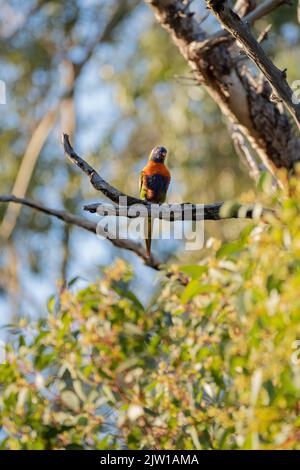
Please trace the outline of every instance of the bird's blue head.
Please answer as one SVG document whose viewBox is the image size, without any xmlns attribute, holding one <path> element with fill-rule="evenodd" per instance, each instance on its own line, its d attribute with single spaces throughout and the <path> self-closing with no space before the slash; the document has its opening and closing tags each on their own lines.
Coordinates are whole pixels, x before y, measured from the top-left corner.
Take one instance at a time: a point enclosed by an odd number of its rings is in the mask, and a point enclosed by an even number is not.
<svg viewBox="0 0 300 470">
<path fill-rule="evenodd" d="M 153 148 L 150 154 L 149 160 L 160 163 L 163 163 L 167 155 L 167 149 L 164 147 L 158 146 Z"/>
</svg>

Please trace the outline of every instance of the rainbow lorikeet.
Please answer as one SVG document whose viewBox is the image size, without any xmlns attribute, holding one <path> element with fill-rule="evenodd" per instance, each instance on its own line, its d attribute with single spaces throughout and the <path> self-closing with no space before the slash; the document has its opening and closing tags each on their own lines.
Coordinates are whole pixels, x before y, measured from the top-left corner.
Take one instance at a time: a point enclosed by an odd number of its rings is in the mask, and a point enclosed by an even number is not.
<svg viewBox="0 0 300 470">
<path fill-rule="evenodd" d="M 165 202 L 167 192 L 170 182 L 170 173 L 164 163 L 167 153 L 167 149 L 163 147 L 155 147 L 151 151 L 147 165 L 145 166 L 140 175 L 140 198 L 147 201 L 147 202 L 159 204 Z M 152 220 L 150 216 L 148 222 L 147 236 L 145 240 L 147 257 L 150 257 L 151 249 Z"/>
</svg>

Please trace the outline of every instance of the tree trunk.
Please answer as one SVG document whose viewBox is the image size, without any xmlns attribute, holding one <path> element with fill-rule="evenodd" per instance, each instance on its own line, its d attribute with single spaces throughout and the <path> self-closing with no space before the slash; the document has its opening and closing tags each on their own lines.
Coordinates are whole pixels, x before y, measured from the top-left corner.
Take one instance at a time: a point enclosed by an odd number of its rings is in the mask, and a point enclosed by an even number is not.
<svg viewBox="0 0 300 470">
<path fill-rule="evenodd" d="M 223 113 L 234 125 L 238 127 L 269 170 L 274 173 L 275 168 L 283 168 L 291 169 L 296 161 L 300 159 L 300 141 L 289 118 L 277 103 L 270 100 L 271 88 L 267 81 L 262 76 L 254 77 L 247 67 L 240 65 L 232 47 L 232 41 L 230 37 L 213 35 L 210 39 L 202 29 L 187 5 L 180 0 L 149 0 L 158 21 L 171 35 L 176 45 L 191 67 L 199 84 L 203 85 L 210 95 L 218 105 Z"/>
</svg>

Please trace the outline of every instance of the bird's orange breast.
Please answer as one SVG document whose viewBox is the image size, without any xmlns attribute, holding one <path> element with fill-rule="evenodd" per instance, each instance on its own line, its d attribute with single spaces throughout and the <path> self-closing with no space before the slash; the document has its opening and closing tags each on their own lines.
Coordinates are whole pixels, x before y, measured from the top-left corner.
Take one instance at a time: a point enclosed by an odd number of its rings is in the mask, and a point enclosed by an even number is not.
<svg viewBox="0 0 300 470">
<path fill-rule="evenodd" d="M 157 174 L 165 177 L 170 178 L 170 173 L 169 171 L 164 164 L 159 162 L 149 161 L 145 168 L 144 167 L 143 172 L 145 176 L 149 176 Z"/>
</svg>

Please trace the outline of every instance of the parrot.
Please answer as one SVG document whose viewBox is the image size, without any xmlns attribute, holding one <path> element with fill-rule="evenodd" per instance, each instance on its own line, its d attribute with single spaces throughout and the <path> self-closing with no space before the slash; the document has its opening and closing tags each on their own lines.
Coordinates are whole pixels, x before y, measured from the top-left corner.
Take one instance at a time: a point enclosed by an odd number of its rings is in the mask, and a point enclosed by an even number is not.
<svg viewBox="0 0 300 470">
<path fill-rule="evenodd" d="M 171 178 L 170 172 L 165 165 L 164 162 L 167 155 L 167 149 L 164 147 L 158 146 L 153 148 L 149 156 L 149 159 L 147 164 L 140 173 L 140 198 L 146 202 L 159 204 L 165 202 Z M 151 254 L 151 246 L 152 224 L 151 216 L 148 220 L 147 236 L 145 239 L 147 257 L 150 258 Z"/>
</svg>

